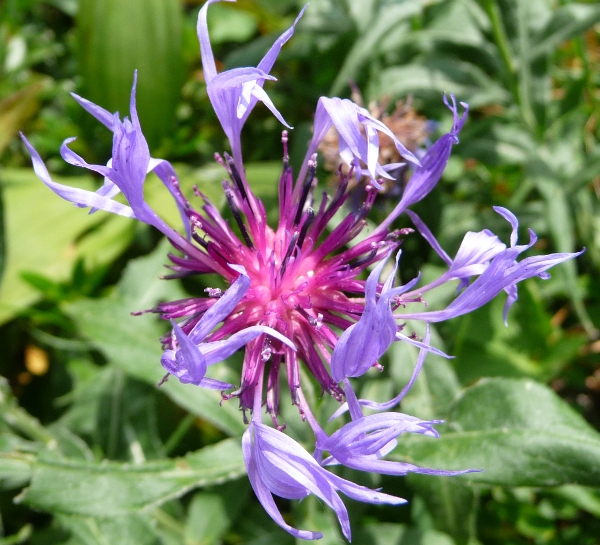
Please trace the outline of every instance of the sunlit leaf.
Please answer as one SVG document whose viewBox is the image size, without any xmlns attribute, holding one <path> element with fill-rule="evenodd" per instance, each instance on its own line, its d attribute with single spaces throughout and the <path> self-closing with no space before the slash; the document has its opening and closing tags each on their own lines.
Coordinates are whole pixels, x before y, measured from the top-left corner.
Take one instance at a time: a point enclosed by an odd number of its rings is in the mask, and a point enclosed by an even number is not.
<svg viewBox="0 0 600 545">
<path fill-rule="evenodd" d="M 182 24 L 181 3 L 176 0 L 145 0 L 142 10 L 138 0 L 84 0 L 79 3 L 77 18 L 81 74 L 84 82 L 84 96 L 112 112 L 118 111 L 124 116 L 129 114 L 129 100 L 134 70 L 138 70 L 137 105 L 144 133 L 151 146 L 157 146 L 163 138 L 169 134 L 174 122 L 175 109 L 180 97 L 182 70 Z"/>
<path fill-rule="evenodd" d="M 110 262 L 126 248 L 133 235 L 131 220 L 101 213 L 89 215 L 83 210 L 53 195 L 35 175 L 32 169 L 4 169 L 0 175 L 3 188 L 5 212 L 5 233 L 7 242 L 5 275 L 0 290 L 0 323 L 9 319 L 21 309 L 35 301 L 40 293 L 20 277 L 22 271 L 37 272 L 52 280 L 66 280 L 74 264 L 80 257 L 85 257 L 87 265 L 91 267 Z M 87 176 L 66 179 L 54 176 L 55 181 L 74 185 L 87 189 L 93 189 L 92 178 Z"/>
<path fill-rule="evenodd" d="M 447 430 L 440 439 L 408 437 L 404 439 L 397 455 L 423 466 L 456 469 L 476 468 L 484 471 L 467 475 L 469 481 L 510 486 L 553 486 L 569 483 L 600 486 L 600 469 L 597 462 L 600 456 L 600 435 L 579 415 L 547 387 L 529 380 L 497 378 L 483 379 L 463 392 L 452 408 L 447 419 Z"/>
<path fill-rule="evenodd" d="M 23 496 L 22 501 L 34 508 L 45 511 L 86 516 L 114 517 L 141 510 L 180 496 L 193 488 L 211 485 L 237 478 L 245 473 L 240 440 L 230 439 L 189 454 L 182 458 L 164 460 L 139 464 L 107 462 L 89 462 L 61 459 L 51 456 L 42 456 L 34 463 L 31 484 Z"/>
<path fill-rule="evenodd" d="M 176 283 L 159 279 L 159 275 L 165 272 L 164 266 L 167 262 L 168 244 L 162 243 L 153 254 L 130 263 L 116 292 L 110 297 L 102 299 L 82 299 L 65 306 L 65 310 L 75 321 L 83 334 L 115 365 L 121 368 L 129 375 L 149 384 L 156 385 L 166 373 L 159 362 L 162 352 L 159 340 L 168 327 L 152 315 L 132 316 L 130 312 L 152 308 L 158 300 L 183 298 L 186 294 L 179 289 Z M 235 435 L 243 433 L 245 426 L 235 403 L 222 403 L 220 393 L 188 384 L 184 385 L 173 377 L 160 387 L 161 391 L 187 410 L 205 419 L 228 434 Z"/>
</svg>

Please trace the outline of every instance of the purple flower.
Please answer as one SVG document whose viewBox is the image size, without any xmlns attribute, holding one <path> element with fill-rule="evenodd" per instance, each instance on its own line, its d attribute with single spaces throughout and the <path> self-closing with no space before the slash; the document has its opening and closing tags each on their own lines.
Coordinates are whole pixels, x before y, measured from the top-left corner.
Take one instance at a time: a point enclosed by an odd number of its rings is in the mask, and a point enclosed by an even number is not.
<svg viewBox="0 0 600 545">
<path fill-rule="evenodd" d="M 449 104 L 445 94 L 443 100 L 447 107 L 452 111 L 454 120 L 452 130 L 438 139 L 427 151 L 421 159 L 420 166 L 416 167 L 404 190 L 401 200 L 386 220 L 381 223 L 377 230 L 387 229 L 393 220 L 406 211 L 408 207 L 420 201 L 427 196 L 439 181 L 449 159 L 453 145 L 459 142 L 458 136 L 466 120 L 468 112 L 468 104 L 460 102 L 465 110 L 463 116 L 459 118 L 455 96 L 451 94 L 452 105 Z"/>
<path fill-rule="evenodd" d="M 125 118 L 122 122 L 117 113 L 112 114 L 100 107 L 74 94 L 74 98 L 89 112 L 113 132 L 113 143 L 112 156 L 106 165 L 91 165 L 68 147 L 74 138 L 65 139 L 61 147 L 61 155 L 65 161 L 72 165 L 85 168 L 104 176 L 104 184 L 98 191 L 94 192 L 67 186 L 54 182 L 39 155 L 23 134 L 21 136 L 32 158 L 34 169 L 39 178 L 56 194 L 80 207 L 91 207 L 91 214 L 99 209 L 128 217 L 132 217 L 157 228 L 178 246 L 202 258 L 191 244 L 175 230 L 166 224 L 150 207 L 144 199 L 144 185 L 147 174 L 154 170 L 169 190 L 179 208 L 187 232 L 189 232 L 189 224 L 183 209 L 185 201 L 180 193 L 174 170 L 168 162 L 151 158 L 146 140 L 143 135 L 137 113 L 135 96 L 137 77 L 137 72 L 134 76 L 130 102 L 131 119 Z M 128 202 L 128 206 L 115 201 L 113 197 L 122 192 Z"/>
<path fill-rule="evenodd" d="M 340 156 L 347 165 L 352 166 L 358 179 L 362 176 L 361 164 L 366 164 L 368 173 L 374 186 L 378 189 L 382 189 L 377 180 L 378 177 L 393 178 L 386 170 L 394 170 L 400 165 L 396 163 L 387 165 L 385 169 L 377 162 L 379 155 L 379 141 L 378 132 L 382 132 L 392 140 L 401 156 L 419 166 L 418 158 L 401 143 L 387 126 L 379 120 L 374 118 L 367 110 L 347 99 L 321 97 L 318 102 L 314 123 L 314 133 L 306 156 L 306 160 L 316 151 L 319 144 L 332 126 L 337 130 Z M 301 170 L 299 178 L 302 179 L 305 172 Z"/>
<path fill-rule="evenodd" d="M 494 257 L 506 249 L 506 245 L 495 235 L 490 231 L 486 229 L 479 232 L 467 232 L 453 261 L 441 247 L 431 232 L 415 212 L 407 210 L 407 213 L 419 231 L 436 252 L 450 268 L 438 281 L 438 285 L 454 279 L 460 280 L 458 291 L 468 286 L 470 278 L 475 275 L 480 275 L 487 267 Z"/>
<path fill-rule="evenodd" d="M 328 437 L 323 434 L 317 434 L 316 456 L 319 460 L 323 451 L 327 451 L 331 455 L 322 462 L 323 466 L 340 464 L 357 470 L 392 475 L 405 475 L 409 472 L 442 476 L 452 476 L 477 471 L 471 469 L 456 471 L 422 468 L 410 463 L 389 461 L 380 459 L 397 447 L 397 437 L 404 433 L 416 433 L 436 438 L 440 436 L 433 426 L 443 421 L 424 421 L 415 417 L 395 412 L 386 412 L 367 416 L 363 415 L 361 407 L 362 403 L 357 399 L 349 380 L 345 378 L 344 383 L 348 407 L 353 420 Z M 402 394 L 387 404 L 370 404 L 371 408 L 377 409 L 383 406 L 396 404 L 407 389 L 403 389 Z M 411 384 L 420 368 L 419 364 L 415 370 Z M 420 351 L 424 358 L 427 346 Z M 339 415 L 341 410 L 332 417 Z"/>
<path fill-rule="evenodd" d="M 512 227 L 511 246 L 499 251 L 499 244 L 489 244 L 492 237 L 490 232 L 477 253 L 472 246 L 469 251 L 464 251 L 465 255 L 476 255 L 478 263 L 470 263 L 478 267 L 469 269 L 472 275 L 477 269 L 481 272 L 480 276 L 443 310 L 428 312 L 406 313 L 402 315 L 402 319 L 417 319 L 432 323 L 442 321 L 468 313 L 484 305 L 504 290 L 508 295 L 503 315 L 506 323 L 508 311 L 517 298 L 517 282 L 536 276 L 544 279 L 550 278 L 547 270 L 557 264 L 580 255 L 583 251 L 572 253 L 559 253 L 529 257 L 517 262 L 516 260 L 519 255 L 533 246 L 537 240 L 536 234 L 529 229 L 530 239 L 528 245 L 517 245 L 518 220 L 510 211 L 501 207 L 494 207 L 494 210 L 510 222 Z M 430 289 L 433 285 L 440 285 L 438 280 L 426 288 Z M 491 261 L 486 265 L 483 261 L 487 262 L 493 254 Z M 454 277 L 461 277 L 454 272 Z M 458 253 L 455 262 L 459 260 Z"/>
<path fill-rule="evenodd" d="M 393 412 L 364 416 L 361 407 L 389 412 L 412 386 L 428 352 L 445 355 L 429 345 L 429 327 L 423 341 L 403 332 L 405 319 L 438 322 L 475 310 L 504 290 L 509 294 L 505 312 L 517 298 L 517 282 L 535 275 L 545 278 L 550 267 L 580 254 L 555 254 L 516 259 L 537 240 L 532 232 L 529 245 L 517 246 L 517 220 L 507 209 L 494 209 L 513 225 L 509 248 L 491 232 L 467 233 L 454 259 L 447 256 L 422 220 L 408 208 L 423 199 L 438 183 L 468 112 L 459 117 L 456 98 L 443 99 L 454 115 L 453 127 L 417 160 L 382 123 L 350 100 L 323 97 L 318 101 L 314 134 L 300 172 L 295 179 L 288 157 L 288 132 L 282 131 L 283 168 L 279 183 L 279 221 L 270 227 L 264 205 L 251 189 L 242 160 L 240 133 L 253 107 L 261 100 L 285 126 L 285 122 L 263 89 L 280 49 L 293 34 L 296 23 L 276 40 L 257 67 L 237 68 L 217 74 L 206 22 L 207 9 L 216 0 L 208 0 L 199 12 L 198 31 L 207 92 L 230 143 L 232 155 L 215 156 L 229 179 L 222 184 L 230 221 L 196 187 L 194 204 L 181 192 L 175 170 L 167 161 L 151 158 L 136 111 L 134 77 L 129 118 L 123 119 L 74 94 L 78 103 L 113 133 L 112 156 L 105 165 L 91 165 L 69 148 L 67 139 L 60 150 L 65 161 L 103 175 L 104 183 L 96 193 L 55 183 L 35 148 L 23 137 L 38 176 L 53 192 L 76 205 L 135 218 L 160 230 L 173 243 L 169 278 L 217 273 L 229 289 L 206 288 L 207 296 L 199 294 L 181 300 L 161 303 L 151 310 L 170 322 L 173 331 L 162 339 L 165 349 L 160 363 L 182 382 L 223 391 L 233 386 L 206 376 L 208 367 L 245 348 L 238 389 L 224 397 L 237 397 L 242 410 L 252 412 L 252 420 L 243 438 L 244 456 L 251 483 L 261 503 L 278 525 L 301 539 L 317 539 L 321 533 L 297 530 L 285 522 L 271 495 L 297 500 L 314 493 L 336 512 L 345 536 L 351 538 L 347 512 L 337 492 L 366 503 L 404 503 L 402 499 L 361 487 L 334 475 L 320 464 L 324 452 L 329 453 L 323 464 L 341 464 L 359 470 L 398 475 L 415 472 L 445 475 L 463 473 L 424 468 L 381 459 L 394 448 L 400 435 L 409 432 L 437 437 L 432 422 Z M 364 375 L 395 341 L 409 342 L 421 348 L 411 380 L 394 399 L 382 404 L 357 399 L 348 378 Z M 392 223 L 405 211 L 448 266 L 448 271 L 426 286 L 417 287 L 419 277 L 400 287 L 394 287 L 402 238 L 413 230 L 391 230 Z M 387 176 L 386 169 L 378 164 L 379 132 L 391 137 L 402 156 L 413 165 L 413 173 L 394 211 L 369 233 L 363 230 L 377 195 L 378 178 Z M 317 422 L 304 395 L 300 369 L 302 365 L 320 387 L 343 404 L 333 417 L 349 410 L 352 420 L 328 437 Z M 316 148 L 331 126 L 338 130 L 341 159 L 351 166 L 347 175 L 340 168 L 339 181 L 332 195 L 316 195 Z M 283 369 L 293 402 L 315 433 L 315 456 L 284 434 L 278 420 Z M 181 214 L 183 235 L 160 218 L 144 199 L 144 182 L 151 171 L 157 174 L 173 198 Z M 460 293 L 444 311 L 416 312 L 405 307 L 426 303 L 423 295 L 438 285 L 458 280 Z M 364 169 L 370 178 L 361 207 L 345 210 L 350 177 L 361 176 Z M 391 253 L 396 252 L 396 262 L 384 283 L 379 280 Z M 273 421 L 274 429 L 261 423 L 262 405 Z M 121 192 L 128 204 L 113 200 Z"/>
<path fill-rule="evenodd" d="M 197 31 L 200 44 L 203 71 L 209 97 L 225 133 L 229 140 L 237 167 L 241 169 L 241 145 L 240 138 L 241 130 L 250 113 L 258 101 L 263 102 L 282 124 L 289 127 L 266 93 L 263 88 L 265 80 L 277 80 L 269 74 L 282 47 L 292 37 L 296 25 L 306 8 L 302 10 L 296 19 L 292 27 L 282 34 L 271 47 L 256 68 L 236 68 L 217 74 L 216 66 L 208 33 L 207 18 L 208 7 L 212 4 L 222 0 L 208 0 L 200 10 L 198 20 Z"/>
<path fill-rule="evenodd" d="M 351 539 L 350 525 L 347 510 L 336 491 L 340 491 L 349 497 L 366 503 L 395 505 L 406 503 L 404 499 L 392 496 L 360 486 L 334 475 L 319 465 L 315 459 L 302 446 L 282 432 L 253 421 L 243 435 L 243 452 L 250 482 L 261 504 L 277 524 L 296 537 L 309 540 L 322 538 L 322 533 L 299 530 L 292 527 L 285 522 L 273 499 L 272 494 L 289 499 L 302 499 L 310 494 L 314 494 L 336 513 L 345 537 Z"/>
</svg>

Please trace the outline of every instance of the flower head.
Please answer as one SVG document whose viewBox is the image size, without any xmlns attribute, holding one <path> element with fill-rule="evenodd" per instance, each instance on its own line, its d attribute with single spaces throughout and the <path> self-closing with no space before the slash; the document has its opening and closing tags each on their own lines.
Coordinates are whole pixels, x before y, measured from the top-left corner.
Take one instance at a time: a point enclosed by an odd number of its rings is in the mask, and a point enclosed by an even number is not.
<svg viewBox="0 0 600 545">
<path fill-rule="evenodd" d="M 386 412 L 398 403 L 413 382 L 428 352 L 442 353 L 429 345 L 429 331 L 423 340 L 404 333 L 405 319 L 439 322 L 477 309 L 503 290 L 508 293 L 507 309 L 517 298 L 517 282 L 532 276 L 547 277 L 546 269 L 579 254 L 555 254 L 516 259 L 537 240 L 532 232 L 528 245 L 517 246 L 517 220 L 507 209 L 495 208 L 513 227 L 509 248 L 488 230 L 467 234 L 453 261 L 443 250 L 422 221 L 407 209 L 425 197 L 438 182 L 466 118 L 467 104 L 461 117 L 454 97 L 445 101 L 453 115 L 453 126 L 417 160 L 383 123 L 349 100 L 323 97 L 318 101 L 314 135 L 296 180 L 288 161 L 288 132 L 282 132 L 283 168 L 279 183 L 279 221 L 269 227 L 265 207 L 252 191 L 242 161 L 240 133 L 254 105 L 261 100 L 281 122 L 285 122 L 262 88 L 281 48 L 293 33 L 296 22 L 276 40 L 257 67 L 239 68 L 217 73 L 206 24 L 207 8 L 217 0 L 208 0 L 199 12 L 198 27 L 202 61 L 209 97 L 231 145 L 232 155 L 215 156 L 229 179 L 222 184 L 228 208 L 223 213 L 196 187 L 194 204 L 181 192 L 175 171 L 168 162 L 151 158 L 138 118 L 135 103 L 135 75 L 131 95 L 130 118 L 123 119 L 76 95 L 75 100 L 114 134 L 112 156 L 105 165 L 90 165 L 64 143 L 60 151 L 65 161 L 101 174 L 105 183 L 96 193 L 55 183 L 35 149 L 22 137 L 32 157 L 35 172 L 52 191 L 75 205 L 135 218 L 160 230 L 173 243 L 169 278 L 216 273 L 229 288 L 207 288 L 208 295 L 161 303 L 151 310 L 172 324 L 172 333 L 164 336 L 163 368 L 186 384 L 227 391 L 234 387 L 206 376 L 208 368 L 245 346 L 245 351 L 238 388 L 223 397 L 237 398 L 242 409 L 253 414 L 243 438 L 244 455 L 251 483 L 261 503 L 277 524 L 299 538 L 316 539 L 320 533 L 298 530 L 284 522 L 271 494 L 296 500 L 314 493 L 336 512 L 345 536 L 350 537 L 348 515 L 337 491 L 362 502 L 399 504 L 404 500 L 361 487 L 330 473 L 323 465 L 338 463 L 357 469 L 399 475 L 411 471 L 446 475 L 455 473 L 382 460 L 404 432 L 436 436 L 435 424 L 395 412 L 363 417 L 362 406 Z M 382 405 L 357 399 L 348 378 L 364 375 L 395 341 L 411 343 L 421 348 L 413 376 L 397 397 Z M 419 278 L 394 288 L 402 238 L 413 231 L 391 229 L 393 222 L 406 211 L 418 229 L 448 265 L 448 271 L 432 283 L 419 287 Z M 394 210 L 371 232 L 364 228 L 386 170 L 379 162 L 379 132 L 392 139 L 401 156 L 412 163 L 413 172 Z M 348 409 L 353 420 L 328 437 L 318 424 L 303 393 L 300 366 L 310 373 L 323 390 L 344 404 L 334 416 Z M 316 149 L 332 125 L 337 130 L 341 159 L 351 167 L 346 174 L 340 168 L 338 185 L 332 196 L 316 194 Z M 285 373 L 292 401 L 315 433 L 316 455 L 312 456 L 286 434 L 279 422 L 280 384 Z M 147 173 L 155 172 L 173 197 L 183 220 L 183 234 L 160 218 L 143 197 Z M 462 291 L 444 310 L 417 311 L 428 291 L 446 282 L 459 280 Z M 345 210 L 350 178 L 365 171 L 370 178 L 361 207 Z M 389 256 L 396 251 L 396 262 L 384 283 L 379 280 Z M 262 424 L 261 411 L 264 403 L 276 429 Z M 128 204 L 113 200 L 121 192 Z"/>
<path fill-rule="evenodd" d="M 377 178 L 393 178 L 386 172 L 397 168 L 400 164 L 394 163 L 383 167 L 378 163 L 379 151 L 379 141 L 378 132 L 381 132 L 391 139 L 401 156 L 419 166 L 418 158 L 399 141 L 391 130 L 381 121 L 372 116 L 366 109 L 347 99 L 321 97 L 318 102 L 314 124 L 314 134 L 307 154 L 312 154 L 323 140 L 332 126 L 338 131 L 339 154 L 343 161 L 354 168 L 357 178 L 360 178 L 362 173 L 361 164 L 365 164 L 373 185 L 378 189 L 382 189 Z"/>
<path fill-rule="evenodd" d="M 314 494 L 336 513 L 345 537 L 350 541 L 351 533 L 348 512 L 337 492 L 340 491 L 349 497 L 366 503 L 395 505 L 406 503 L 406 500 L 363 487 L 341 478 L 323 468 L 302 446 L 282 432 L 253 421 L 244 434 L 243 441 L 244 456 L 249 478 L 260 502 L 276 523 L 296 537 L 304 539 L 321 539 L 322 533 L 295 529 L 284 521 L 273 499 L 272 494 L 289 499 L 302 499 L 310 494 Z"/>
</svg>

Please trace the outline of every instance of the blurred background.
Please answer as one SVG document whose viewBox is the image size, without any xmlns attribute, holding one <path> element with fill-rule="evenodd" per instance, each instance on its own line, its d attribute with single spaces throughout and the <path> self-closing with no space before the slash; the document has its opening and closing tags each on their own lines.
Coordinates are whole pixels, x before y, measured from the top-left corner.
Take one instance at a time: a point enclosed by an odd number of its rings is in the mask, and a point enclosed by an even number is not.
<svg viewBox="0 0 600 545">
<path fill-rule="evenodd" d="M 451 127 L 452 118 L 441 97 L 448 92 L 470 105 L 470 115 L 439 185 L 416 209 L 452 256 L 466 231 L 488 228 L 508 240 L 508 225 L 492 211 L 493 204 L 508 207 L 519 217 L 524 241 L 528 226 L 539 234 L 535 252 L 587 252 L 552 271 L 552 280 L 524 282 L 506 328 L 502 321 L 503 297 L 474 313 L 437 327 L 434 344 L 456 357 L 449 363 L 429 356 L 423 374 L 401 409 L 422 418 L 448 419 L 439 442 L 401 442 L 397 457 L 440 467 L 485 467 L 486 471 L 464 479 L 384 478 L 347 473 L 361 482 L 410 499 L 407 507 L 377 508 L 348 501 L 356 544 L 600 544 L 600 202 L 600 6 L 593 0 L 312 0 L 294 35 L 282 51 L 265 89 L 293 129 L 290 140 L 292 162 L 297 169 L 311 134 L 312 118 L 319 96 L 354 97 L 382 119 L 413 149 L 424 148 Z M 186 192 L 196 183 L 219 206 L 225 203 L 219 187 L 222 174 L 212 157 L 229 146 L 206 95 L 195 28 L 201 0 L 4 0 L 0 5 L 0 516 L 0 544 L 288 544 L 295 540 L 272 522 L 252 495 L 241 461 L 239 439 L 245 428 L 234 400 L 219 406 L 219 395 L 170 382 L 160 388 L 160 336 L 167 328 L 152 316 L 131 317 L 129 312 L 149 308 L 158 301 L 202 293 L 210 279 L 160 282 L 168 248 L 148 226 L 100 212 L 91 216 L 52 195 L 35 176 L 18 132 L 24 132 L 46 162 L 55 180 L 92 189 L 102 181 L 62 162 L 58 151 L 64 138 L 77 136 L 72 148 L 90 163 L 104 164 L 111 154 L 111 133 L 77 105 L 68 93 L 75 92 L 110 110 L 127 116 L 133 71 L 138 69 L 137 109 L 153 155 L 174 162 Z M 256 65 L 277 36 L 290 26 L 304 2 L 297 0 L 240 0 L 211 6 L 208 26 L 219 69 Z M 251 186 L 271 210 L 281 166 L 281 125 L 259 104 L 243 130 L 244 157 Z M 401 345 L 390 350 L 385 373 L 368 378 L 363 395 L 386 400 L 404 384 L 417 355 Z M 341 543 L 336 520 L 312 497 L 301 503 L 282 501 L 278 504 L 292 525 L 327 531 L 323 543 Z M 402 258 L 402 281 L 439 272 L 443 263 L 417 236 L 407 239 Z M 175 226 L 178 218 L 156 180 L 148 180 L 146 197 Z M 327 187 L 337 164 L 334 139 L 322 149 L 319 180 Z M 379 196 L 373 221 L 394 207 L 403 178 Z M 305 431 L 288 408 L 291 433 L 301 440 Z M 232 358 L 222 372 L 235 380 L 240 358 Z M 325 416 L 332 405 L 315 399 Z M 440 305 L 452 294 L 440 294 Z"/>
</svg>

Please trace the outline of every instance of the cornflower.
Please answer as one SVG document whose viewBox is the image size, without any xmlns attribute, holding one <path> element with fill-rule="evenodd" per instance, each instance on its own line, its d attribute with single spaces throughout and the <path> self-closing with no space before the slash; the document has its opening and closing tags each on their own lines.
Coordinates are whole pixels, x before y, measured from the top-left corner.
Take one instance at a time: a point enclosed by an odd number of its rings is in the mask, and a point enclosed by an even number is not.
<svg viewBox="0 0 600 545">
<path fill-rule="evenodd" d="M 442 353 L 429 345 L 429 332 L 422 341 L 402 332 L 404 319 L 438 322 L 477 309 L 503 290 L 508 293 L 508 306 L 517 299 L 517 282 L 535 275 L 545 278 L 547 269 L 578 254 L 554 254 L 515 260 L 536 241 L 533 232 L 528 245 L 516 245 L 517 220 L 507 209 L 496 209 L 514 228 L 509 248 L 488 230 L 467 234 L 454 260 L 447 256 L 425 225 L 409 208 L 422 199 L 437 185 L 467 115 L 467 104 L 461 117 L 454 96 L 443 100 L 454 115 L 453 127 L 417 159 L 396 137 L 388 127 L 362 107 L 346 99 L 321 97 L 316 108 L 313 137 L 296 180 L 288 161 L 288 132 L 283 130 L 283 169 L 279 182 L 279 223 L 273 228 L 268 225 L 265 207 L 252 191 L 244 170 L 240 134 L 256 102 L 263 102 L 283 125 L 287 125 L 263 88 L 281 48 L 292 35 L 297 22 L 277 39 L 257 67 L 237 68 L 217 74 L 206 22 L 207 8 L 217 0 L 208 0 L 199 12 L 198 33 L 207 92 L 231 146 L 231 154 L 215 155 L 229 178 L 222 183 L 233 227 L 197 187 L 194 194 L 204 203 L 196 209 L 181 191 L 175 170 L 167 161 L 151 158 L 138 118 L 135 99 L 136 77 L 132 88 L 129 120 L 73 94 L 81 106 L 113 132 L 112 157 L 106 165 L 91 165 L 69 148 L 70 138 L 60 148 L 66 162 L 102 174 L 104 184 L 96 193 L 55 183 L 39 155 L 23 135 L 36 174 L 53 192 L 76 205 L 132 217 L 161 231 L 173 245 L 171 277 L 216 273 L 230 286 L 224 291 L 207 288 L 208 296 L 161 303 L 151 310 L 172 323 L 172 333 L 164 337 L 163 368 L 184 383 L 225 391 L 234 387 L 207 376 L 208 368 L 245 346 L 239 387 L 222 396 L 238 399 L 241 409 L 252 416 L 243 437 L 244 460 L 256 495 L 274 521 L 291 534 L 304 539 L 319 539 L 320 532 L 295 529 L 284 520 L 271 495 L 297 500 L 314 493 L 336 512 L 345 536 L 351 538 L 348 514 L 338 492 L 363 502 L 398 504 L 406 500 L 359 486 L 332 473 L 327 467 L 340 464 L 359 470 L 396 475 L 414 472 L 448 476 L 474 470 L 448 471 L 383 460 L 404 432 L 437 437 L 433 422 L 391 411 L 414 381 L 428 352 Z M 397 397 L 383 404 L 357 399 L 350 381 L 375 366 L 392 342 L 410 342 L 420 349 L 413 376 Z M 416 227 L 448 265 L 448 271 L 432 283 L 416 288 L 418 278 L 401 287 L 393 287 L 401 239 L 413 230 L 390 228 L 402 213 L 408 213 Z M 395 209 L 371 233 L 366 232 L 366 219 L 388 170 L 378 162 L 380 133 L 393 142 L 400 156 L 412 164 L 412 174 Z M 324 390 L 342 403 L 334 418 L 348 409 L 352 420 L 328 437 L 308 405 L 299 374 L 302 363 Z M 339 183 L 334 195 L 316 196 L 316 150 L 332 126 L 337 130 L 341 158 L 349 168 L 339 171 Z M 315 449 L 312 455 L 286 433 L 279 420 L 281 370 L 285 373 L 292 401 L 315 434 Z M 173 197 L 182 217 L 183 235 L 160 218 L 144 200 L 144 183 L 149 172 L 155 172 Z M 414 306 L 424 303 L 423 294 L 445 282 L 458 280 L 463 291 L 442 311 L 413 311 Z M 363 205 L 347 213 L 344 208 L 350 178 L 369 177 Z M 396 265 L 385 282 L 379 282 L 384 263 L 396 251 Z M 273 427 L 262 423 L 262 406 L 271 417 Z M 364 405 L 381 413 L 363 416 Z M 128 204 L 113 200 L 121 192 Z M 366 281 L 360 278 L 365 270 L 372 269 Z"/>
</svg>

